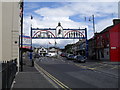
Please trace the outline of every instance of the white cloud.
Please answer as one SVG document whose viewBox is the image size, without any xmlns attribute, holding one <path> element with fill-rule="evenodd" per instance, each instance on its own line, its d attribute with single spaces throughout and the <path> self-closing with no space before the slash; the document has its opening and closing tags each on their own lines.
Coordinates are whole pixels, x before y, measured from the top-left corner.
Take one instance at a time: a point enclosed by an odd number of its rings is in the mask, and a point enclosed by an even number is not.
<svg viewBox="0 0 120 90">
<path fill-rule="evenodd" d="M 46 28 L 56 28 L 58 22 L 62 22 L 61 23 L 64 29 L 65 28 L 84 28 L 88 26 L 85 25 L 88 25 L 92 27 L 88 27 L 88 34 L 88 38 L 91 38 L 93 36 L 92 23 L 78 22 L 76 22 L 70 19 L 69 17 L 75 15 L 80 15 L 80 18 L 84 18 L 85 16 L 90 17 L 93 13 L 96 17 L 103 17 L 108 16 L 108 18 L 103 20 L 100 20 L 96 25 L 96 31 L 98 31 L 98 32 L 102 30 L 108 26 L 112 24 L 112 18 L 109 18 L 110 13 L 111 14 L 115 14 L 115 16 L 118 12 L 117 13 L 117 8 L 116 3 L 95 3 L 97 2 L 92 3 L 74 2 L 75 3 L 71 3 L 67 4 L 64 6 L 56 8 L 51 8 L 47 7 L 38 9 L 34 11 L 37 14 L 43 16 L 43 18 L 42 19 L 37 17 L 38 18 L 34 17 L 34 20 L 33 18 L 32 23 L 33 27 Z M 31 23 L 30 17 L 25 17 L 24 22 L 25 26 L 24 24 L 24 29 L 26 34 L 30 35 L 30 21 Z M 47 44 L 45 43 L 49 41 L 44 42 L 45 40 L 39 42 L 38 40 L 33 40 L 33 43 L 45 45 Z M 56 41 L 61 44 L 58 45 L 62 46 L 65 45 L 65 41 L 63 40 L 58 40 Z M 73 40 L 69 40 L 67 41 L 66 42 L 66 43 L 71 42 L 69 43 L 73 42 Z M 53 43 L 55 41 L 53 40 L 49 40 Z"/>
<path fill-rule="evenodd" d="M 36 13 L 42 15 L 40 16 L 51 17 L 55 17 L 53 16 L 60 17 L 64 17 L 73 15 L 73 12 L 70 10 L 69 9 L 65 10 L 61 8 L 42 8 L 40 9 L 39 9 L 35 11 Z"/>
<path fill-rule="evenodd" d="M 113 25 L 113 19 L 111 18 L 108 18 L 104 19 L 100 21 L 98 21 L 100 22 L 96 24 L 96 28 L 97 32 L 101 32 L 103 30 L 107 27 Z"/>
<path fill-rule="evenodd" d="M 120 0 L 25 0 L 25 2 L 118 2 Z M 8 1 L 16 1 L 14 0 L 5 0 Z"/>
</svg>

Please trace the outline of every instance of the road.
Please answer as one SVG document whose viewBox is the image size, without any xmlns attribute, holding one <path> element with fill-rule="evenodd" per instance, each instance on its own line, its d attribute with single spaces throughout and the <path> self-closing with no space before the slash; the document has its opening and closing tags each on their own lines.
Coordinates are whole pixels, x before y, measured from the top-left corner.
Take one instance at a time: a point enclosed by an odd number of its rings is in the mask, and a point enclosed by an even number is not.
<svg viewBox="0 0 120 90">
<path fill-rule="evenodd" d="M 60 87 L 63 88 L 63 87 L 72 88 L 118 88 L 118 78 L 115 77 L 115 76 L 108 74 L 107 74 L 103 72 L 98 72 L 94 70 L 87 68 L 82 67 L 78 67 L 79 63 L 75 63 L 71 61 L 67 60 L 63 58 L 58 58 L 60 59 L 45 57 L 41 57 L 41 58 L 36 60 L 36 63 L 41 71 L 47 75 L 49 75 L 47 76 Z"/>
</svg>

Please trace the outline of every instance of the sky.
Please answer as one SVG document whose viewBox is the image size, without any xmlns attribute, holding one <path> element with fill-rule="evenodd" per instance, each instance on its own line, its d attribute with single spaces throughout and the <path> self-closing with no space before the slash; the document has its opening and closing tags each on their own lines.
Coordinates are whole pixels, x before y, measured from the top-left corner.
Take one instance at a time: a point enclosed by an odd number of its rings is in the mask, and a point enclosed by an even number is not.
<svg viewBox="0 0 120 90">
<path fill-rule="evenodd" d="M 24 34 L 29 36 L 30 34 L 30 27 L 32 23 L 32 27 L 37 28 L 56 28 L 56 27 L 58 24 L 58 22 L 61 22 L 62 27 L 65 28 L 73 28 L 77 29 L 82 28 L 87 28 L 87 35 L 88 39 L 92 38 L 94 34 L 93 30 L 93 26 L 92 15 L 96 16 L 95 17 L 95 31 L 98 32 L 102 31 L 103 30 L 107 27 L 114 24 L 113 23 L 112 20 L 116 18 L 118 18 L 118 3 L 111 0 L 109 1 L 111 2 L 105 1 L 107 2 L 90 2 L 90 0 L 85 1 L 87 2 L 77 1 L 76 0 L 73 2 L 74 1 L 66 2 L 65 0 L 61 2 L 42 2 L 44 1 L 38 2 L 27 2 L 27 0 L 24 4 L 24 26 Z M 43 46 L 47 47 L 50 46 L 54 46 L 54 44 L 55 40 L 42 40 L 38 39 L 40 40 L 33 40 L 33 44 L 37 46 Z M 77 42 L 79 40 L 77 39 L 75 40 L 56 40 L 58 48 L 59 47 L 64 48 L 65 45 Z M 31 14 L 33 17 L 32 21 L 31 19 Z M 51 44 L 48 43 L 50 42 Z M 86 20 L 85 18 L 86 16 Z"/>
</svg>

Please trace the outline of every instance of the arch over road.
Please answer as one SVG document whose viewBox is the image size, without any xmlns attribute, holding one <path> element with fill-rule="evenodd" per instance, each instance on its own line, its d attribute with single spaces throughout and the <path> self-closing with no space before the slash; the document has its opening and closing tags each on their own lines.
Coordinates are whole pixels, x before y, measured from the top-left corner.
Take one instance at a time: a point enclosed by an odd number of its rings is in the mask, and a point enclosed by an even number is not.
<svg viewBox="0 0 120 90">
<path fill-rule="evenodd" d="M 40 31 L 40 33 L 44 31 L 46 32 L 46 36 L 48 32 L 49 33 L 54 37 L 56 36 L 50 31 L 46 30 L 40 30 L 36 32 L 32 37 L 34 38 L 36 34 L 37 35 Z"/>
<path fill-rule="evenodd" d="M 72 31 L 68 31 L 64 36 L 64 37 L 69 36 L 72 34 L 73 34 L 74 38 L 75 36 L 78 37 L 86 37 L 83 35 L 84 34 L 77 30 L 70 30 Z M 72 32 L 73 32 L 74 33 L 72 33 Z"/>
</svg>

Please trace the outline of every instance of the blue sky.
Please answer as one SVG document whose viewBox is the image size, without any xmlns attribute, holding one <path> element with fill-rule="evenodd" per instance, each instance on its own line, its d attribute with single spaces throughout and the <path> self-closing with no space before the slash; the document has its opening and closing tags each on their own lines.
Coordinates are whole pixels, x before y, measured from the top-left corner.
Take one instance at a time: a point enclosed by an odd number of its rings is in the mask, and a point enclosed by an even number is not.
<svg viewBox="0 0 120 90">
<path fill-rule="evenodd" d="M 61 22 L 64 29 L 65 28 L 83 28 L 87 27 L 87 29 L 88 39 L 92 37 L 93 35 L 92 21 L 89 21 L 89 20 L 94 13 L 95 17 L 95 26 L 96 32 L 100 32 L 101 31 L 108 26 L 112 25 L 113 23 L 112 21 L 113 19 L 118 17 L 118 3 L 116 2 L 25 2 L 24 5 L 24 31 L 25 35 L 30 35 L 30 26 L 32 22 L 33 27 L 46 28 L 54 28 L 56 27 L 58 22 Z M 64 41 L 60 40 L 56 41 L 58 42 L 60 47 L 65 45 Z M 39 44 L 43 45 L 47 43 L 39 43 L 40 40 L 34 40 L 33 43 L 35 44 Z M 33 16 L 33 20 L 31 22 L 30 18 L 31 14 Z M 67 43 L 73 43 L 73 40 L 69 41 L 68 39 L 69 42 Z M 54 40 L 51 40 L 52 43 L 54 43 Z M 85 18 L 86 16 L 86 20 L 85 22 Z M 77 41 L 79 40 L 75 40 L 75 42 Z"/>
</svg>

